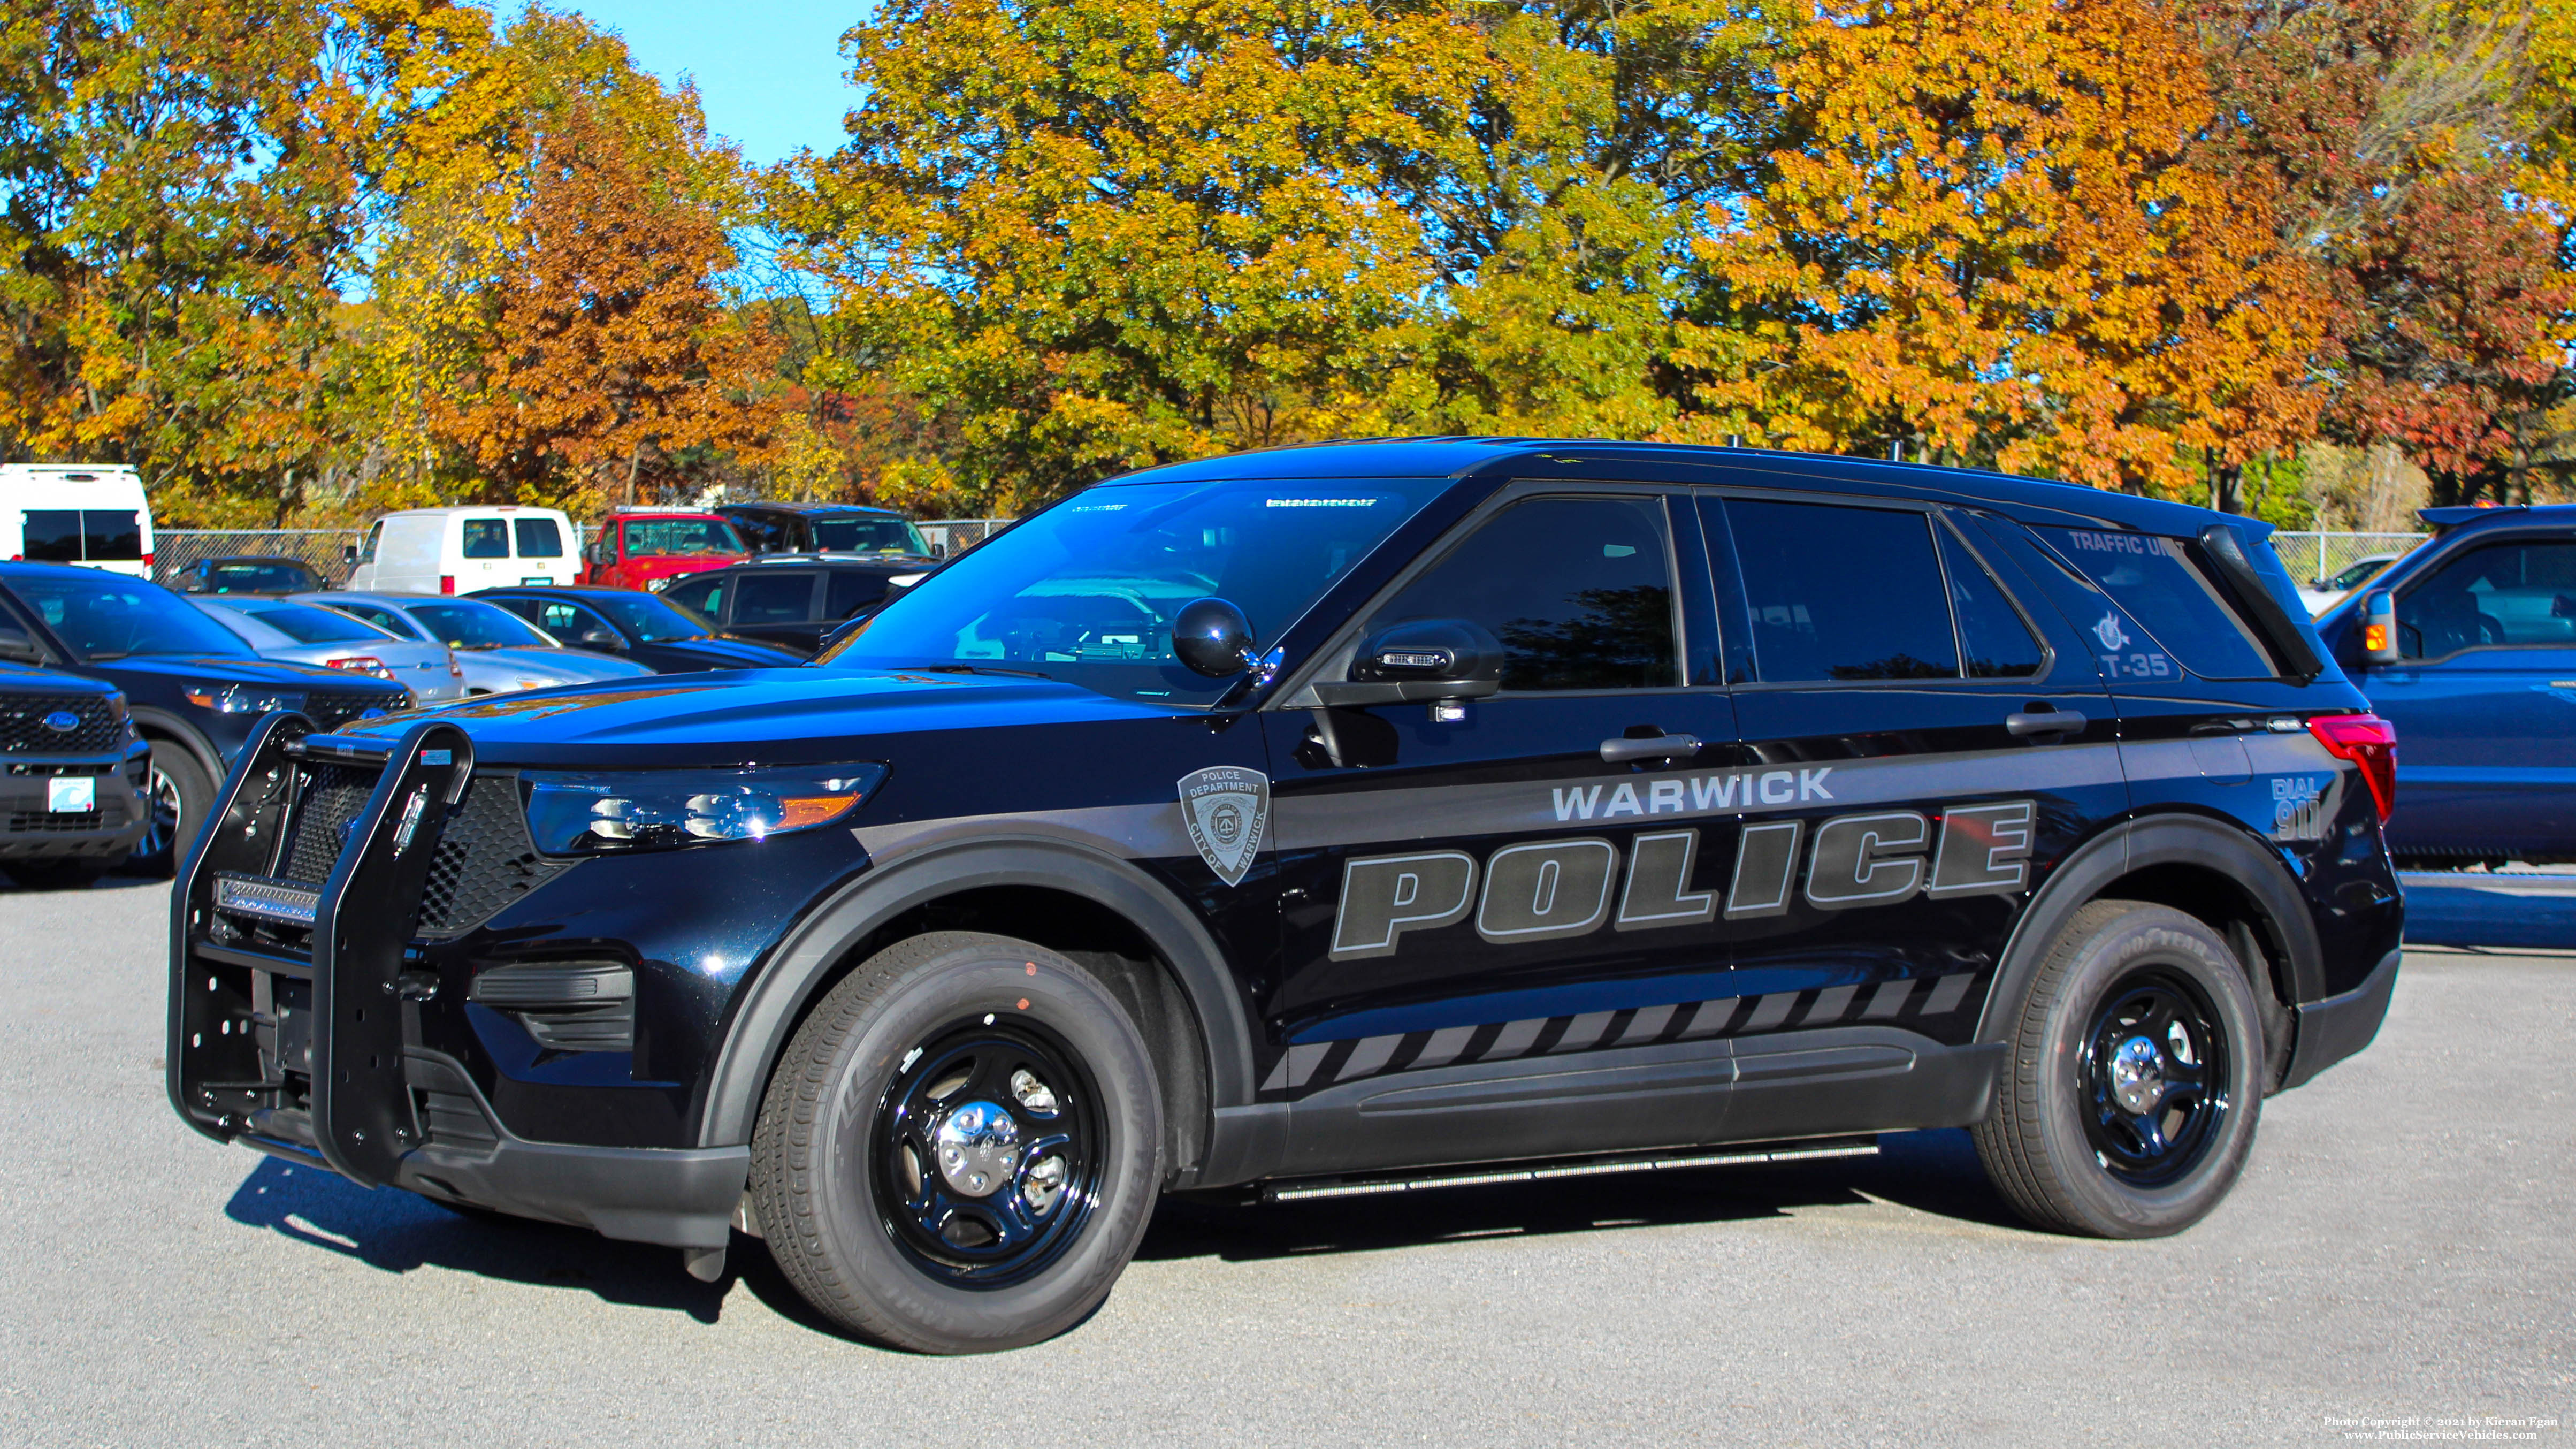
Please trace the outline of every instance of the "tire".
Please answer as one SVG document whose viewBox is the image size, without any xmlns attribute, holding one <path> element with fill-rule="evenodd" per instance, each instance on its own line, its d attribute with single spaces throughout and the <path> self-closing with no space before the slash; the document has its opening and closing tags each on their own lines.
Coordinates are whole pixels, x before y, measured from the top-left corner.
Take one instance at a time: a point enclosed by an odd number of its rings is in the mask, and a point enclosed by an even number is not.
<svg viewBox="0 0 2576 1449">
<path fill-rule="evenodd" d="M 2255 988 L 2225 940 L 2200 921 L 2167 907 L 2127 901 L 2095 901 L 2076 912 L 2033 979 L 2010 1039 L 2012 1054 L 1996 1108 L 1972 1133 L 1988 1176 L 2016 1211 L 2039 1228 L 2107 1238 L 2144 1238 L 2178 1233 L 2213 1211 L 2239 1177 L 2255 1136 L 2267 1067 Z"/>
<path fill-rule="evenodd" d="M 104 876 L 110 868 L 110 863 L 90 859 L 13 862 L 0 869 L 23 888 L 34 890 L 73 890 L 86 888 Z"/>
<path fill-rule="evenodd" d="M 153 819 L 124 867 L 128 873 L 155 878 L 170 877 L 211 812 L 217 786 L 185 746 L 169 739 L 151 742 L 151 761 L 145 804 Z"/>
<path fill-rule="evenodd" d="M 825 995 L 798 1029 L 773 1071 L 754 1133 L 750 1186 L 759 1222 L 784 1277 L 817 1312 L 854 1334 L 890 1346 L 939 1355 L 993 1351 L 1041 1342 L 1083 1321 L 1105 1300 L 1142 1238 L 1161 1180 L 1161 1104 L 1155 1067 L 1138 1029 L 1106 986 L 1068 958 L 1020 940 L 976 933 L 938 932 L 907 939 L 868 959 Z"/>
</svg>

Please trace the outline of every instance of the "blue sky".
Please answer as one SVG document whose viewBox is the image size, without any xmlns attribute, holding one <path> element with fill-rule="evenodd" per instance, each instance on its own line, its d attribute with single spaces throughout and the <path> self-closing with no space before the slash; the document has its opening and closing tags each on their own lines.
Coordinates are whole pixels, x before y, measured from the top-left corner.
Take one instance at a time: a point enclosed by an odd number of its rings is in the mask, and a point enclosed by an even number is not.
<svg viewBox="0 0 2576 1449">
<path fill-rule="evenodd" d="M 698 85 L 710 128 L 740 144 L 748 161 L 772 163 L 801 146 L 827 151 L 844 139 L 840 120 L 856 95 L 844 80 L 839 37 L 869 11 L 865 0 L 800 5 L 789 0 L 732 0 L 728 3 L 673 3 L 669 0 L 574 0 L 567 7 L 624 37 L 636 64 L 670 83 L 690 74 Z"/>
</svg>

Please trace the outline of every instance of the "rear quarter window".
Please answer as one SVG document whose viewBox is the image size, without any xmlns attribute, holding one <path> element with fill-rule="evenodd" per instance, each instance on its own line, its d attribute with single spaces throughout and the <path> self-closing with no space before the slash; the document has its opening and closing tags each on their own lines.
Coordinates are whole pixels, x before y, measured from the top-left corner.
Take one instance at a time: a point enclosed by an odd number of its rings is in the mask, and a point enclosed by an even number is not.
<svg viewBox="0 0 2576 1449">
<path fill-rule="evenodd" d="M 2032 530 L 2106 597 L 2108 605 L 2098 618 L 2077 620 L 2106 676 L 2119 680 L 2169 678 L 2181 670 L 2209 679 L 2277 678 L 2278 670 L 2264 648 L 2204 573 L 2186 540 L 2148 534 L 2041 527 Z"/>
</svg>

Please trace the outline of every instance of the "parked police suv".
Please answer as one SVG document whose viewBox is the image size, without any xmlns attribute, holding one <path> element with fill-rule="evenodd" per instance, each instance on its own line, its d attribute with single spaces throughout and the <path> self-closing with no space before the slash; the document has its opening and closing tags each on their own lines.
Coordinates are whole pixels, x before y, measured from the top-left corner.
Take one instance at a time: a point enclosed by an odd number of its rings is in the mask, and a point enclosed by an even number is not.
<svg viewBox="0 0 2576 1449">
<path fill-rule="evenodd" d="M 1254 1186 L 1272 1199 L 1868 1151 L 1879 1130 L 1969 1126 L 2002 1194 L 2037 1225 L 2120 1238 L 2174 1233 L 2212 1211 L 2245 1165 L 2263 1100 L 2368 1043 L 2392 992 L 2403 909 L 2380 829 L 2391 797 L 2391 736 L 2318 645 L 2258 524 L 2157 501 L 1997 476 L 1791 454 L 1526 440 L 1431 440 L 1290 449 L 1146 471 L 1082 492 L 951 563 L 812 666 L 539 690 L 323 731 L 281 712 L 243 753 L 174 899 L 169 1092 L 205 1134 L 435 1198 L 677 1247 L 712 1278 L 739 1222 L 823 1316 L 873 1339 L 939 1353 L 1019 1346 L 1079 1323 L 1111 1290 L 1162 1191 Z"/>
</svg>

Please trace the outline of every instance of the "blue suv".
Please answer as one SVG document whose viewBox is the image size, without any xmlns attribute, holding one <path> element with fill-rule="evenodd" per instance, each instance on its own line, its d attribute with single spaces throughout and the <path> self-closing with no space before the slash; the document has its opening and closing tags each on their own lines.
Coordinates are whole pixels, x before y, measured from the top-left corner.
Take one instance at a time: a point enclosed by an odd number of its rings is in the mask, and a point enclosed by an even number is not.
<svg viewBox="0 0 2576 1449">
<path fill-rule="evenodd" d="M 2576 633 L 2576 506 L 2426 509 L 2419 514 L 2435 535 L 2360 591 L 2337 602 L 2316 622 L 2319 634 L 2380 715 L 2395 723 L 2400 746 L 2398 804 L 2387 825 L 2390 847 L 2404 864 L 2441 864 L 2576 861 Z"/>
</svg>

